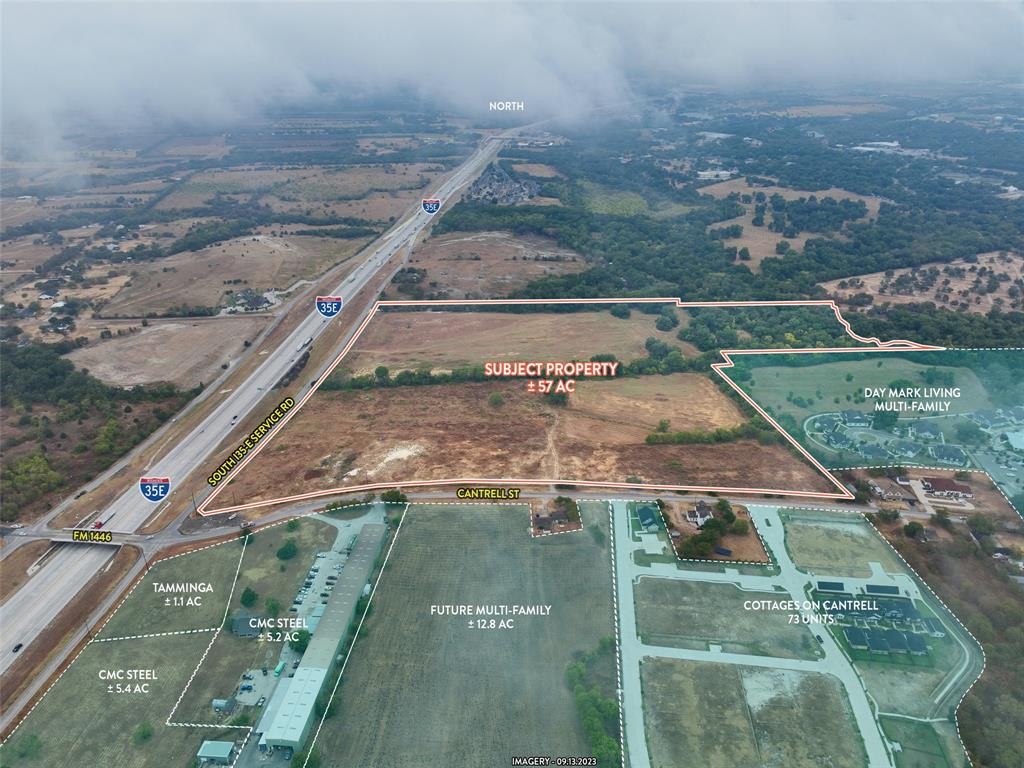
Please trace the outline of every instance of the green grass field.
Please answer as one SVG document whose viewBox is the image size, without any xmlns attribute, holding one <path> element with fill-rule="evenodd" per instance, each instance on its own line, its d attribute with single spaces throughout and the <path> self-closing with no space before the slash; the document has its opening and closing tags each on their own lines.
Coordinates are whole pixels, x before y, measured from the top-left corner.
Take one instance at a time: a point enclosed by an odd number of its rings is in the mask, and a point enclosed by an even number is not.
<svg viewBox="0 0 1024 768">
<path fill-rule="evenodd" d="M 232 613 L 245 609 L 241 602 L 245 588 L 253 589 L 258 595 L 257 603 L 247 610 L 265 613 L 268 599 L 277 600 L 282 614 L 286 612 L 310 568 L 317 552 L 330 549 L 334 543 L 337 532 L 337 528 L 314 518 L 309 517 L 270 527 L 250 537 L 238 577 L 238 586 L 233 597 L 231 609 Z M 293 557 L 283 560 L 275 555 L 289 540 L 295 543 L 297 552 Z"/>
<path fill-rule="evenodd" d="M 879 354 L 858 360 L 839 354 L 821 354 L 821 364 L 801 366 L 772 365 L 772 356 L 747 356 L 744 361 L 754 378 L 742 386 L 762 407 L 769 407 L 776 415 L 789 414 L 799 423 L 809 416 L 852 408 L 869 411 L 873 409 L 872 403 L 856 402 L 862 398 L 865 387 L 887 387 L 891 382 L 905 380 L 920 386 L 925 385 L 921 374 L 935 366 L 918 363 L 901 355 Z M 974 371 L 965 367 L 942 367 L 937 370 L 954 375 L 954 385 L 962 389 L 961 397 L 951 400 L 950 413 L 960 413 L 992 407 L 988 393 Z M 801 398 L 807 405 L 799 405 Z"/>
<path fill-rule="evenodd" d="M 887 738 L 900 744 L 901 750 L 895 754 L 897 768 L 954 768 L 955 764 L 951 762 L 942 747 L 941 741 L 931 726 L 926 723 L 913 722 L 889 717 L 881 717 L 880 722 Z"/>
<path fill-rule="evenodd" d="M 130 594 L 98 636 L 102 638 L 120 637 L 180 630 L 211 628 L 219 626 L 223 618 L 242 551 L 241 539 L 157 562 Z M 158 585 L 192 584 L 210 584 L 211 592 L 157 592 Z M 191 604 L 175 605 L 176 602 L 187 603 L 196 598 L 200 599 L 200 605 Z"/>
<path fill-rule="evenodd" d="M 205 633 L 90 644 L 25 720 L 0 753 L 3 768 L 64 768 L 68 766 L 116 766 L 120 768 L 186 768 L 204 739 L 241 739 L 245 733 L 237 730 L 164 726 L 165 722 L 211 638 Z M 108 682 L 100 678 L 101 671 L 150 670 L 155 680 L 138 681 L 149 685 L 148 692 L 107 692 Z M 136 685 L 123 680 L 122 685 Z"/>
<path fill-rule="evenodd" d="M 602 538 L 585 531 L 535 539 L 528 532 L 528 514 L 525 507 L 413 505 L 407 513 L 371 604 L 372 613 L 355 645 L 339 689 L 336 716 L 327 720 L 317 748 L 336 765 L 385 765 L 393 767 L 434 765 L 509 765 L 510 755 L 587 755 L 588 749 L 565 673 L 576 654 L 592 651 L 602 637 L 614 634 L 611 606 L 611 582 L 606 505 L 580 505 L 585 527 L 599 526 Z M 466 617 L 432 615 L 432 605 L 533 605 L 551 605 L 550 615 L 517 617 L 512 628 L 470 626 Z"/>
</svg>

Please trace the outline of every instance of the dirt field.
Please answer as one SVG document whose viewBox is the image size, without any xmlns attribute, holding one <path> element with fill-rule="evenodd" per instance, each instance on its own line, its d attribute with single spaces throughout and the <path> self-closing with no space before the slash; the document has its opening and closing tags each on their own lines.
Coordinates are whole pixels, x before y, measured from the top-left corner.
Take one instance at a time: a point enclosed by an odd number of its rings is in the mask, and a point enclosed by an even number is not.
<svg viewBox="0 0 1024 768">
<path fill-rule="evenodd" d="M 433 298 L 494 298 L 508 295 L 522 288 L 530 282 L 545 277 L 581 272 L 590 266 L 580 254 L 560 247 L 551 239 L 535 236 L 517 236 L 504 232 L 454 233 L 430 238 L 415 248 L 410 262 L 413 267 L 426 270 L 426 277 L 421 285 L 426 295 Z"/>
<path fill-rule="evenodd" d="M 198 384 L 212 382 L 222 371 L 221 365 L 236 358 L 244 351 L 243 340 L 254 340 L 272 319 L 267 316 L 236 315 L 228 317 L 152 321 L 148 327 L 139 327 L 136 333 L 97 342 L 75 350 L 66 356 L 79 367 L 88 369 L 92 375 L 110 384 L 126 387 L 160 381 L 170 381 L 183 389 L 190 389 Z"/>
<path fill-rule="evenodd" d="M 628 320 L 613 318 L 606 312 L 544 313 L 513 314 L 501 312 L 385 312 L 378 314 L 364 332 L 352 351 L 338 369 L 351 373 L 371 372 L 379 365 L 386 365 L 392 372 L 429 366 L 434 369 L 448 369 L 482 364 L 487 361 L 524 360 L 536 361 L 585 360 L 596 354 L 609 353 L 627 361 L 646 356 L 645 341 L 652 336 L 689 352 L 692 348 L 676 339 L 673 334 L 655 330 L 655 317 L 634 312 Z"/>
<path fill-rule="evenodd" d="M 830 487 L 824 477 L 780 446 L 762 446 L 749 442 L 702 445 L 645 445 L 644 440 L 649 431 L 641 406 L 630 407 L 622 398 L 624 411 L 613 418 L 597 419 L 572 405 L 560 408 L 510 382 L 489 382 L 318 393 L 232 482 L 222 498 L 257 500 L 347 485 L 470 477 L 551 478 L 622 482 L 633 476 L 646 483 L 710 485 L 818 490 Z M 716 389 L 709 388 L 715 403 L 702 407 L 690 400 L 692 413 L 727 413 L 732 404 Z M 658 392 L 673 393 L 662 377 L 650 377 Z M 490 405 L 488 396 L 499 391 L 504 401 L 501 406 Z M 612 391 L 616 385 L 634 386 L 630 379 L 605 384 Z M 674 413 L 670 402 L 662 410 Z M 686 429 L 686 420 L 675 425 Z M 688 375 L 676 374 L 682 382 Z"/>
<path fill-rule="evenodd" d="M 90 645 L 42 700 L 3 749 L 3 763 L 13 768 L 81 764 L 144 768 L 183 765 L 183 755 L 193 755 L 203 739 L 234 738 L 238 732 L 164 726 L 165 721 L 209 641 L 207 634 L 151 638 Z M 149 693 L 120 693 L 107 691 L 108 683 L 99 677 L 101 670 L 151 669 L 157 678 L 148 682 Z M 149 735 L 143 736 L 139 726 L 147 726 Z"/>
<path fill-rule="evenodd" d="M 729 427 L 741 425 L 746 420 L 733 401 L 724 396 L 707 375 L 678 373 L 665 376 L 654 376 L 588 381 L 578 384 L 576 396 L 568 410 L 567 433 L 580 433 L 580 427 L 592 428 L 595 421 L 626 428 L 639 429 L 645 434 L 635 436 L 641 440 L 658 427 L 659 421 L 668 420 L 672 430 L 712 430 L 718 427 Z M 577 420 L 585 420 L 587 424 L 576 424 Z"/>
<path fill-rule="evenodd" d="M 707 651 L 709 643 L 720 644 L 724 652 L 791 658 L 817 659 L 816 645 L 808 627 L 788 623 L 788 613 L 743 610 L 745 600 L 778 599 L 772 594 L 743 591 L 731 584 L 709 583 L 643 577 L 634 586 L 636 601 L 638 629 L 645 643 Z"/>
<path fill-rule="evenodd" d="M 812 518 L 803 512 L 793 516 L 783 515 L 787 549 L 793 561 L 801 570 L 822 575 L 834 576 L 871 577 L 869 563 L 878 562 L 887 573 L 906 573 L 906 567 L 885 541 L 861 518 L 848 515 L 829 516 L 818 511 Z"/>
<path fill-rule="evenodd" d="M 240 291 L 244 289 L 285 291 L 299 281 L 313 279 L 329 267 L 352 257 L 369 239 L 339 240 L 328 238 L 290 237 L 280 238 L 264 235 L 237 238 L 193 252 L 185 252 L 139 266 L 131 280 L 103 309 L 103 316 L 140 316 L 150 313 L 161 313 L 181 304 L 208 307 L 223 305 L 230 291 Z"/>
<path fill-rule="evenodd" d="M 703 768 L 860 768 L 868 763 L 841 685 L 832 676 L 660 658 L 647 660 L 641 667 L 649 748 L 653 768 L 675 768 L 682 765 Z"/>
<path fill-rule="evenodd" d="M 892 270 L 891 276 L 883 272 L 870 273 L 850 278 L 822 283 L 822 287 L 841 304 L 855 295 L 866 294 L 873 296 L 875 305 L 917 303 L 928 301 L 978 314 L 986 314 L 995 307 L 998 298 L 1004 310 L 1021 308 L 1021 297 L 1011 298 L 1009 290 L 1024 277 L 1024 256 L 1010 252 L 991 252 L 978 255 L 976 264 L 960 259 L 947 263 L 935 262 L 912 269 Z M 997 276 L 1004 275 L 1008 278 L 994 283 L 995 290 L 989 292 L 989 273 Z M 989 270 L 986 274 L 978 276 L 981 269 Z"/>
<path fill-rule="evenodd" d="M 338 693 L 341 716 L 327 720 L 317 747 L 337 765 L 423 766 L 428 765 L 509 765 L 510 755 L 589 755 L 565 673 L 574 653 L 592 650 L 600 638 L 613 634 L 610 566 L 607 549 L 583 533 L 534 539 L 528 536 L 523 506 L 413 506 L 407 513 L 389 562 L 379 581 L 365 635 L 357 641 Z M 518 616 L 512 629 L 468 628 L 466 618 L 430 615 L 431 605 L 551 605 L 550 616 Z M 592 518 L 586 508 L 583 513 L 586 524 L 608 526 L 604 513 Z"/>
</svg>

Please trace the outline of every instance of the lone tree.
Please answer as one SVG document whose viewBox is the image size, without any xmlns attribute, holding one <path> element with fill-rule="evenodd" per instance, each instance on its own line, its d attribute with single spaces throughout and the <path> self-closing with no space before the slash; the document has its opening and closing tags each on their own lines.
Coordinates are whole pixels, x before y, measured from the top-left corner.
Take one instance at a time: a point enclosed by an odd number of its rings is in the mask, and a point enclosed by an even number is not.
<svg viewBox="0 0 1024 768">
<path fill-rule="evenodd" d="M 298 553 L 298 547 L 294 539 L 289 539 L 276 551 L 276 557 L 281 560 L 285 561 L 294 558 Z"/>
<path fill-rule="evenodd" d="M 240 599 L 241 604 L 246 607 L 252 607 L 258 601 L 259 595 L 251 587 L 246 587 L 243 592 Z"/>
<path fill-rule="evenodd" d="M 923 530 L 923 526 L 918 521 L 912 521 L 903 526 L 904 535 L 909 538 L 914 538 L 920 534 Z"/>
<path fill-rule="evenodd" d="M 301 629 L 297 631 L 295 638 L 289 641 L 289 647 L 297 653 L 304 653 L 308 646 L 312 634 L 307 629 Z"/>
</svg>

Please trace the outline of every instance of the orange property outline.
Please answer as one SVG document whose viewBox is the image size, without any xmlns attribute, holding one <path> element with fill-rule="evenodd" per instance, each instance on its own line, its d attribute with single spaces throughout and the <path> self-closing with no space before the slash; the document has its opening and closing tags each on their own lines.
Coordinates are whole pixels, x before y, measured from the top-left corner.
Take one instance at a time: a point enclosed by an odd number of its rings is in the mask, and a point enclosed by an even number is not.
<svg viewBox="0 0 1024 768">
<path fill-rule="evenodd" d="M 211 492 L 196 509 L 200 515 L 209 516 L 342 494 L 382 490 L 398 486 L 415 487 L 462 485 L 522 485 L 543 486 L 556 484 L 634 490 L 658 490 L 780 495 L 851 501 L 854 497 L 819 461 L 785 430 L 726 374 L 725 370 L 734 366 L 732 356 L 748 354 L 793 354 L 941 350 L 945 348 L 900 339 L 887 341 L 856 334 L 833 300 L 698 302 L 686 302 L 673 298 L 591 299 L 445 300 L 423 301 L 377 301 L 352 337 L 313 386 L 275 427 L 234 469 L 233 474 Z M 393 482 L 339 487 L 261 501 L 209 509 L 214 499 L 273 438 L 315 393 L 326 379 L 348 354 L 379 310 L 392 307 L 499 306 L 579 304 L 671 304 L 680 309 L 697 308 L 781 307 L 829 306 L 846 333 L 855 340 L 869 346 L 848 348 L 764 349 L 720 350 L 725 362 L 713 363 L 710 367 L 720 376 L 803 456 L 835 486 L 838 492 L 825 493 L 782 489 L 622 483 L 568 479 L 514 478 L 456 478 L 440 480 L 409 480 L 400 484 Z"/>
</svg>

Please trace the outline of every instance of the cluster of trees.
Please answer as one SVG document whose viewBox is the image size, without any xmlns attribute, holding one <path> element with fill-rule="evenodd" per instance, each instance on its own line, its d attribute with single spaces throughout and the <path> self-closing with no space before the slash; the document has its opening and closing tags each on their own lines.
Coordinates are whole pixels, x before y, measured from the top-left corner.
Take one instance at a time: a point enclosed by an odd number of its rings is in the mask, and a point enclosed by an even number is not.
<svg viewBox="0 0 1024 768">
<path fill-rule="evenodd" d="M 656 431 L 646 436 L 645 441 L 648 445 L 671 444 L 707 444 L 731 442 L 742 439 L 755 439 L 763 445 L 777 444 L 782 438 L 778 431 L 760 416 L 755 416 L 743 424 L 730 428 L 720 427 L 710 431 L 699 430 L 667 431 L 667 424 L 663 422 L 666 427 L 665 431 Z"/>
<path fill-rule="evenodd" d="M 578 714 L 593 757 L 600 768 L 618 768 L 621 763 L 621 748 L 619 742 L 619 705 L 616 697 L 603 690 L 596 680 L 595 666 L 614 664 L 614 637 L 603 637 L 599 643 L 599 647 L 568 666 L 567 673 L 567 682 L 572 691 Z M 614 680 L 614 667 L 611 666 L 611 679 Z"/>
<path fill-rule="evenodd" d="M 967 694 L 957 712 L 959 732 L 975 765 L 991 768 L 1017 768 L 1024 760 L 1024 666 L 1019 662 L 1024 655 L 1024 595 L 1003 568 L 956 526 L 946 524 L 952 539 L 931 542 L 928 547 L 918 546 L 907 540 L 893 542 L 899 551 L 984 647 L 986 659 L 985 672 Z"/>
<path fill-rule="evenodd" d="M 786 185 L 811 190 L 840 186 L 865 194 L 882 194 L 895 202 L 883 204 L 876 221 L 851 221 L 866 213 L 863 202 L 805 198 L 801 201 L 777 200 L 784 227 L 833 229 L 842 224 L 845 239 L 809 239 L 802 252 L 791 249 L 762 263 L 759 275 L 748 270 L 734 247 L 728 246 L 707 226 L 742 213 L 738 201 L 696 197 L 699 208 L 678 216 L 659 219 L 647 216 L 610 216 L 589 212 L 577 195 L 564 191 L 561 207 L 455 205 L 436 226 L 436 232 L 502 229 L 521 234 L 545 234 L 580 252 L 594 265 L 585 272 L 536 280 L 516 295 L 530 298 L 653 295 L 667 293 L 693 300 L 822 298 L 821 281 L 936 261 L 950 261 L 994 250 L 1020 250 L 1024 245 L 1024 209 L 996 196 L 992 187 L 967 183 L 957 185 L 937 172 L 932 162 L 874 153 L 855 153 L 830 147 L 783 120 L 754 118 L 723 123 L 722 131 L 738 135 L 714 144 L 714 155 L 777 178 Z M 613 185 L 618 189 L 694 202 L 696 190 L 668 181 L 668 172 L 636 156 L 645 139 L 624 131 L 598 138 L 587 135 L 574 137 L 571 162 L 564 147 L 533 152 L 537 161 L 553 165 L 569 178 Z M 1008 323 L 996 315 L 966 320 L 961 313 L 931 307 L 929 312 L 962 336 L 971 336 L 986 344 L 1011 344 L 1024 318 Z M 927 328 L 914 327 L 920 342 L 943 343 Z M 896 315 L 891 322 L 896 336 L 910 336 L 899 322 L 908 316 Z M 755 135 L 764 139 L 762 146 L 752 146 L 738 137 Z M 618 162 L 629 153 L 631 162 Z"/>
<path fill-rule="evenodd" d="M 55 425 L 77 421 L 83 440 L 74 446 L 73 454 L 90 454 L 90 466 L 106 466 L 137 444 L 202 388 L 184 392 L 167 383 L 125 389 L 106 385 L 60 356 L 76 347 L 75 341 L 64 341 L 57 344 L 2 345 L 0 356 L 0 405 L 19 415 L 20 434 L 6 436 L 2 445 L 7 450 L 27 442 L 37 443 L 36 450 L 5 460 L 2 469 L 4 493 L 0 501 L 0 515 L 5 520 L 15 519 L 21 510 L 68 483 L 87 479 L 79 476 L 85 469 L 79 461 L 71 464 L 59 458 L 53 438 L 68 439 L 66 434 L 56 435 Z M 145 410 L 134 407 L 141 403 L 159 404 Z M 46 413 L 33 415 L 43 405 Z"/>
<path fill-rule="evenodd" d="M 681 340 L 688 341 L 704 351 L 742 347 L 747 348 L 816 347 L 851 346 L 856 343 L 837 322 L 830 307 L 751 307 L 732 309 L 699 308 L 690 310 L 691 322 L 677 334 Z"/>
<path fill-rule="evenodd" d="M 781 195 L 775 194 L 770 198 L 775 232 L 781 232 L 787 237 L 794 237 L 802 231 L 825 233 L 841 230 L 847 221 L 854 221 L 867 215 L 867 206 L 863 201 L 848 199 L 837 200 L 831 197 L 826 197 L 819 200 L 815 195 L 787 202 Z"/>
<path fill-rule="evenodd" d="M 6 407 L 25 406 L 30 409 L 33 404 L 45 403 L 59 405 L 68 418 L 84 415 L 94 409 L 107 413 L 113 403 L 131 403 L 163 401 L 182 394 L 173 384 L 165 383 L 148 386 L 138 386 L 127 389 L 107 385 L 60 356 L 75 348 L 75 342 L 63 342 L 56 344 L 42 344 L 32 343 L 19 347 L 4 345 L 1 365 L 0 390 L 0 405 Z"/>
<path fill-rule="evenodd" d="M 698 533 L 687 538 L 678 545 L 677 550 L 680 556 L 686 558 L 700 558 L 711 554 L 726 534 L 745 535 L 749 532 L 749 526 L 746 520 L 738 520 L 730 503 L 727 499 L 719 499 L 714 506 L 717 516 L 705 522 Z"/>
</svg>

